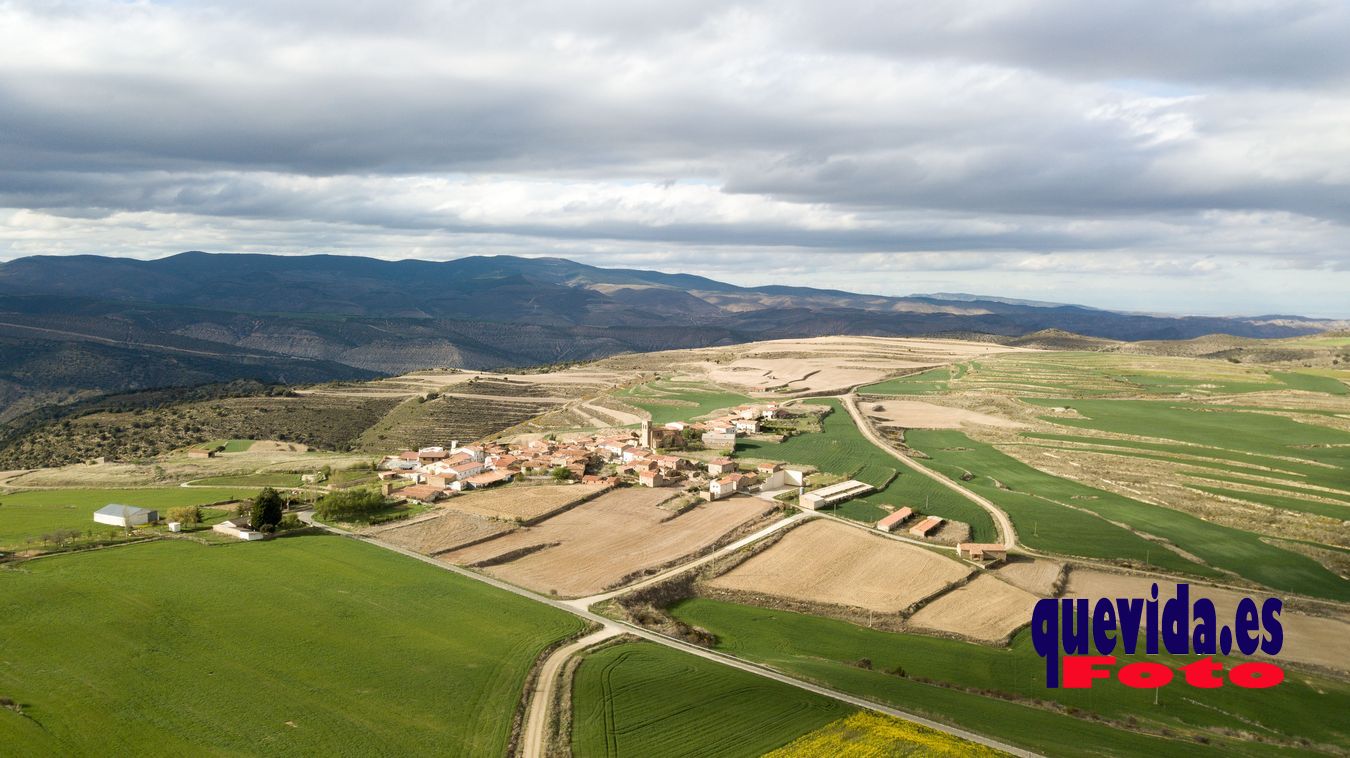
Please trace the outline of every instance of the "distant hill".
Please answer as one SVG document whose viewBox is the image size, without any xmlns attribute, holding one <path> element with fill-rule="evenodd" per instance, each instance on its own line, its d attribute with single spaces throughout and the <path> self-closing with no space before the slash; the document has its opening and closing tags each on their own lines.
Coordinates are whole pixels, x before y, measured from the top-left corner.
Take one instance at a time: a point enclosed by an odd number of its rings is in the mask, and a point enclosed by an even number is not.
<svg viewBox="0 0 1350 758">
<path fill-rule="evenodd" d="M 1006 339 L 1051 329 L 1107 340 L 1178 340 L 1216 333 L 1261 339 L 1304 335 L 1350 324 L 1289 316 L 1245 318 L 1173 317 L 1119 313 L 1083 307 L 964 295 L 889 297 L 794 286 L 741 287 L 694 275 L 595 267 L 559 258 L 471 257 L 446 262 L 392 261 L 334 255 L 288 256 L 191 252 L 150 261 L 96 256 L 35 256 L 0 264 L 0 418 L 36 404 L 97 392 L 247 379 L 269 382 L 303 382 L 354 378 L 440 366 L 491 368 L 586 360 L 619 353 L 710 346 L 766 339 L 842 334 L 897 336 L 955 334 Z"/>
</svg>

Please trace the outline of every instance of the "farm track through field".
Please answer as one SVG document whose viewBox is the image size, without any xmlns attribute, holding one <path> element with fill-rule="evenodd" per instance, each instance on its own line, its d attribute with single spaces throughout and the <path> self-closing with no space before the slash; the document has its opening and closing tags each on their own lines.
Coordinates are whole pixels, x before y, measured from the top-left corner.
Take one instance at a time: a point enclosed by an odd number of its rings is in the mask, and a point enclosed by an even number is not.
<svg viewBox="0 0 1350 758">
<path fill-rule="evenodd" d="M 1010 550 L 1017 546 L 1017 536 L 1010 519 L 1005 512 L 991 501 L 958 484 L 937 472 L 931 470 L 896 450 L 879 437 L 867 422 L 864 416 L 857 407 L 857 394 L 850 394 L 839 398 L 860 431 L 871 443 L 885 451 L 909 468 L 941 484 L 980 506 L 989 513 L 997 525 L 1001 544 L 1006 549 Z"/>
<path fill-rule="evenodd" d="M 627 622 L 614 620 L 585 609 L 579 609 L 568 603 L 544 596 L 500 580 L 434 559 L 380 540 L 315 522 L 312 512 L 303 512 L 301 519 L 332 533 L 363 540 L 414 559 L 512 593 L 574 614 L 608 629 L 615 629 L 652 642 L 828 697 L 836 700 L 926 726 L 933 729 L 1015 755 L 1029 758 L 1039 754 L 892 707 L 888 705 L 799 679 L 770 668 L 730 655 L 698 646 Z"/>
</svg>

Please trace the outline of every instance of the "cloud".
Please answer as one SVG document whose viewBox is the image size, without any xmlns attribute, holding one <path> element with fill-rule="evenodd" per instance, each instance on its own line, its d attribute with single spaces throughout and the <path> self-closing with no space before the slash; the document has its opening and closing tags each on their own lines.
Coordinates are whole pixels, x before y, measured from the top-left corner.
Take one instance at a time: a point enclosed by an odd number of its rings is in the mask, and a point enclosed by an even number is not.
<svg viewBox="0 0 1350 758">
<path fill-rule="evenodd" d="M 94 2 L 0 3 L 0 209 L 0 256 L 68 251 L 152 254 L 186 248 L 351 251 L 395 257 L 505 252 L 571 255 L 624 266 L 657 259 L 667 268 L 712 273 L 740 259 L 768 277 L 836 266 L 865 290 L 869 271 L 948 271 L 975 281 L 999 271 L 1041 276 L 1049 288 L 1087 277 L 1133 276 L 1256 282 L 1272 271 L 1291 284 L 1321 276 L 1348 285 L 1350 232 L 1350 7 L 1334 2 L 1165 3 L 981 2 L 878 4 L 858 2 L 650 2 L 447 3 L 300 2 Z M 1243 294 L 1230 304 L 1264 310 Z"/>
</svg>

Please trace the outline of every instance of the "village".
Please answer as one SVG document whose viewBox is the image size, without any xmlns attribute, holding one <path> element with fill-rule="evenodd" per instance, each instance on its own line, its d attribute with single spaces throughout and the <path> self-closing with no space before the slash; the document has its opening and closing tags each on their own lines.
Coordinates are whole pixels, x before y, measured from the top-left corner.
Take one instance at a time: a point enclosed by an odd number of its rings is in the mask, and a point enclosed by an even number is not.
<svg viewBox="0 0 1350 758">
<path fill-rule="evenodd" d="M 741 461 L 732 457 L 738 439 L 763 434 L 763 424 L 792 418 L 792 411 L 772 402 L 737 406 L 703 421 L 674 421 L 658 426 L 644 420 L 637 430 L 610 429 L 588 434 L 532 435 L 506 440 L 432 446 L 386 455 L 375 464 L 379 495 L 388 500 L 430 507 L 464 494 L 510 484 L 584 484 L 610 489 L 617 487 L 670 488 L 711 503 L 742 494 L 816 513 L 876 492 L 876 487 L 852 478 L 807 489 L 812 468 L 771 461 Z M 881 532 L 909 540 L 942 543 L 939 530 L 947 521 L 941 516 L 923 514 L 907 505 L 896 507 L 872 526 Z M 157 524 L 161 520 L 157 510 L 124 504 L 110 504 L 93 514 L 95 523 L 129 529 Z M 995 563 L 1007 558 L 1004 545 L 967 542 L 947 543 L 963 559 L 976 563 Z M 241 513 L 211 526 L 212 531 L 244 542 L 268 538 Z M 321 474 L 306 474 L 304 484 L 321 485 Z M 171 519 L 163 525 L 171 532 L 179 532 L 183 525 Z M 187 454 L 200 457 L 201 449 L 193 447 Z"/>
<path fill-rule="evenodd" d="M 382 495 L 433 505 L 466 492 L 531 479 L 599 485 L 681 489 L 710 503 L 736 495 L 752 495 L 769 501 L 791 493 L 797 506 L 808 511 L 824 510 L 877 491 L 872 485 L 851 479 L 807 491 L 808 469 L 769 460 L 743 464 L 731 456 L 738 438 L 760 433 L 763 422 L 786 418 L 790 412 L 776 403 L 732 407 L 727 414 L 704 421 L 673 421 L 658 427 L 644 420 L 638 431 L 616 434 L 569 435 L 564 439 L 544 437 L 520 441 L 425 447 L 386 456 L 377 466 Z M 874 525 L 885 534 L 903 534 L 913 540 L 929 540 L 946 522 L 941 516 L 919 514 L 912 506 L 900 506 Z M 980 564 L 1005 559 L 1007 550 L 1000 544 L 962 542 L 955 546 L 960 557 Z"/>
</svg>

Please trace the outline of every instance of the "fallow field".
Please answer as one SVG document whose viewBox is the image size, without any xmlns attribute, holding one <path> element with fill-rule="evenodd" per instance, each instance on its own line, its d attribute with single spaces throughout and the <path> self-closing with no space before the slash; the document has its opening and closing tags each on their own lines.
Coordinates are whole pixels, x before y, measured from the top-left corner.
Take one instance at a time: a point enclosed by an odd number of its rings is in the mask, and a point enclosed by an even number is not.
<svg viewBox="0 0 1350 758">
<path fill-rule="evenodd" d="M 969 575 L 969 566 L 910 544 L 819 518 L 792 529 L 775 544 L 706 583 L 712 588 L 813 604 L 850 606 L 885 614 L 897 613 Z"/>
<path fill-rule="evenodd" d="M 774 506 L 756 498 L 736 497 L 699 505 L 680 513 L 657 506 L 679 494 L 670 489 L 628 488 L 613 491 L 532 526 L 440 556 L 443 560 L 462 565 L 481 566 L 487 573 L 536 591 L 567 596 L 583 596 L 601 592 L 634 573 L 659 566 L 707 548 L 724 536 L 764 517 Z"/>
</svg>

